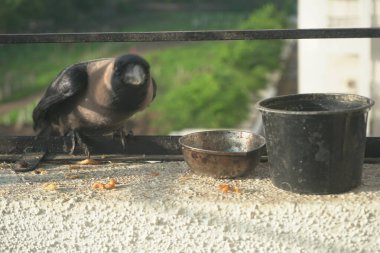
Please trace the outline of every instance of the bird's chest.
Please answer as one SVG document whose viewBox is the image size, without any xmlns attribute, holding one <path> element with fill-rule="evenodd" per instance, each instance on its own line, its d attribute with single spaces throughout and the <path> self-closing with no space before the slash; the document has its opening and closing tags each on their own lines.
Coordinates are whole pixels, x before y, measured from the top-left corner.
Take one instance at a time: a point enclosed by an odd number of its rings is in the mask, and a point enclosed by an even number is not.
<svg viewBox="0 0 380 253">
<path fill-rule="evenodd" d="M 144 98 L 145 91 L 140 89 L 134 90 L 129 90 L 122 87 L 117 89 L 113 86 L 109 75 L 104 74 L 103 77 L 91 74 L 87 91 L 78 100 L 77 106 L 74 109 L 68 116 L 68 121 L 70 122 L 71 128 L 78 129 L 111 129 L 111 130 L 120 128 L 124 124 L 125 120 L 132 116 L 138 109 Z"/>
<path fill-rule="evenodd" d="M 77 108 L 72 114 L 76 118 L 84 125 L 99 126 L 97 127 L 106 126 L 110 126 L 117 125 L 129 117 L 129 113 L 125 113 L 116 111 L 112 109 L 110 102 L 104 103 L 99 103 L 95 100 L 90 98 L 84 98 Z"/>
</svg>

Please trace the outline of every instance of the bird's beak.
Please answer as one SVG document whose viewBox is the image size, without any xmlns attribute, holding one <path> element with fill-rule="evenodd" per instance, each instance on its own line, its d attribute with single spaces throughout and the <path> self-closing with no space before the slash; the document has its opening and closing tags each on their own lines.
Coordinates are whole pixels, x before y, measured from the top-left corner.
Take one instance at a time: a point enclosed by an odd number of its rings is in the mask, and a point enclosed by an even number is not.
<svg viewBox="0 0 380 253">
<path fill-rule="evenodd" d="M 144 83 L 146 79 L 146 74 L 142 66 L 138 65 L 130 64 L 130 65 L 126 67 L 126 70 L 124 75 L 124 79 L 126 83 L 134 85 L 140 85 Z"/>
</svg>

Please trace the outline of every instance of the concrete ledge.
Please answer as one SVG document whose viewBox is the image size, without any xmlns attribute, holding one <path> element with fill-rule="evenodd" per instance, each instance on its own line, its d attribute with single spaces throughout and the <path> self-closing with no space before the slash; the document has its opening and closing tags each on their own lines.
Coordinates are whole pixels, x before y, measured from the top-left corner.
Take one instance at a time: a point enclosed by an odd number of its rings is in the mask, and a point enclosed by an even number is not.
<svg viewBox="0 0 380 253">
<path fill-rule="evenodd" d="M 113 164 L 90 166 L 85 166 L 79 169 L 70 170 L 68 165 L 59 165 L 47 164 L 40 166 L 48 171 L 46 175 L 32 173 L 16 174 L 12 172 L 7 164 L 1 164 L 0 171 L 0 252 L 74 252 L 78 251 L 95 252 L 216 252 L 220 250 L 224 252 L 380 252 L 380 166 L 365 164 L 362 185 L 353 191 L 345 194 L 320 196 L 312 195 L 300 195 L 286 192 L 273 187 L 270 182 L 268 172 L 268 163 L 261 164 L 256 171 L 245 178 L 234 180 L 218 180 L 197 176 L 189 172 L 185 162 L 170 162 L 168 163 Z M 105 182 L 112 177 L 121 182 L 115 190 L 95 190 L 90 187 L 97 181 Z M 241 189 L 240 193 L 231 192 L 223 193 L 218 188 L 223 182 Z M 59 187 L 56 191 L 45 191 L 42 186 L 44 182 L 56 182 Z"/>
</svg>

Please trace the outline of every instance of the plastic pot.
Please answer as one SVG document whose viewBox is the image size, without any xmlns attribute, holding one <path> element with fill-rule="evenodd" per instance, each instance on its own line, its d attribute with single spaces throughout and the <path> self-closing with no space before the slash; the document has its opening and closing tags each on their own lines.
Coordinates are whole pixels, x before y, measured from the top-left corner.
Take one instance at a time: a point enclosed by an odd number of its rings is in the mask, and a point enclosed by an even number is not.
<svg viewBox="0 0 380 253">
<path fill-rule="evenodd" d="M 368 112 L 374 101 L 368 98 L 356 95 L 344 94 L 299 94 L 275 97 L 263 100 L 258 103 L 258 108 L 262 114 L 267 144 L 268 158 L 270 165 L 271 182 L 277 187 L 294 192 L 312 194 L 329 194 L 346 192 L 359 185 L 361 180 L 365 147 L 367 118 Z"/>
</svg>

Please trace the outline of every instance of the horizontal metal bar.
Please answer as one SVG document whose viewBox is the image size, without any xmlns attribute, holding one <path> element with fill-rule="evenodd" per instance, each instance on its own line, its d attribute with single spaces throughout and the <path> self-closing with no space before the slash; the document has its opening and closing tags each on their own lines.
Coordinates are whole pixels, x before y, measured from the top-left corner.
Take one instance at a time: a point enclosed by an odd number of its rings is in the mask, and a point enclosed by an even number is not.
<svg viewBox="0 0 380 253">
<path fill-rule="evenodd" d="M 125 150 L 122 145 L 120 139 L 107 136 L 92 136 L 90 137 L 86 137 L 86 143 L 90 150 L 91 155 L 106 155 L 113 154 L 136 155 L 181 155 L 181 150 L 178 142 L 179 136 L 132 136 L 127 139 Z M 47 155 L 54 155 L 67 154 L 68 152 L 64 150 L 64 144 L 71 148 L 71 139 L 68 137 L 51 137 L 37 138 L 33 136 L 0 136 L 0 154 L 22 154 L 30 152 L 34 152 L 47 151 Z M 75 154 L 84 154 L 84 150 L 77 144 L 75 151 Z"/>
<path fill-rule="evenodd" d="M 89 147 L 92 156 L 100 155 L 101 156 L 111 157 L 114 155 L 145 156 L 153 156 L 157 155 L 161 156 L 176 155 L 181 155 L 181 148 L 178 141 L 179 141 L 180 136 L 144 136 L 134 136 L 127 140 L 125 151 L 120 142 L 120 140 L 105 136 L 99 136 L 88 138 L 86 141 Z M 67 155 L 67 151 L 63 149 L 64 142 L 70 145 L 71 141 L 69 137 L 61 137 L 39 138 L 32 136 L 0 136 L 0 161 L 11 159 L 11 157 L 17 157 L 27 152 L 34 152 L 42 150 L 47 150 L 47 156 L 53 156 Z M 365 155 L 366 158 L 380 159 L 380 137 L 367 137 Z M 84 157 L 84 151 L 79 147 L 77 147 L 75 154 Z M 266 156 L 266 150 L 264 150 L 263 156 Z M 77 156 L 70 156 L 74 159 Z"/>
<path fill-rule="evenodd" d="M 227 40 L 259 40 L 282 39 L 310 39 L 355 38 L 380 38 L 380 28 L 351 28 L 333 29 L 329 29 L 290 29 L 256 30 L 219 30 L 197 31 L 171 31 L 149 32 L 101 32 L 79 33 L 46 33 L 24 34 L 0 34 L 0 44 L 33 43 L 72 43 L 95 42 L 147 42 L 170 41 L 204 41 Z"/>
<path fill-rule="evenodd" d="M 133 162 L 156 161 L 183 161 L 183 154 L 173 155 L 133 155 L 117 154 L 101 155 L 97 155 L 91 155 L 91 159 L 95 160 L 102 163 L 117 162 Z M 63 154 L 58 155 L 47 155 L 43 158 L 43 162 L 55 164 L 67 164 L 70 160 L 71 162 L 82 161 L 88 157 L 84 154 L 73 155 Z M 0 161 L 9 163 L 13 163 L 22 160 L 25 156 L 21 154 L 0 154 Z"/>
</svg>

